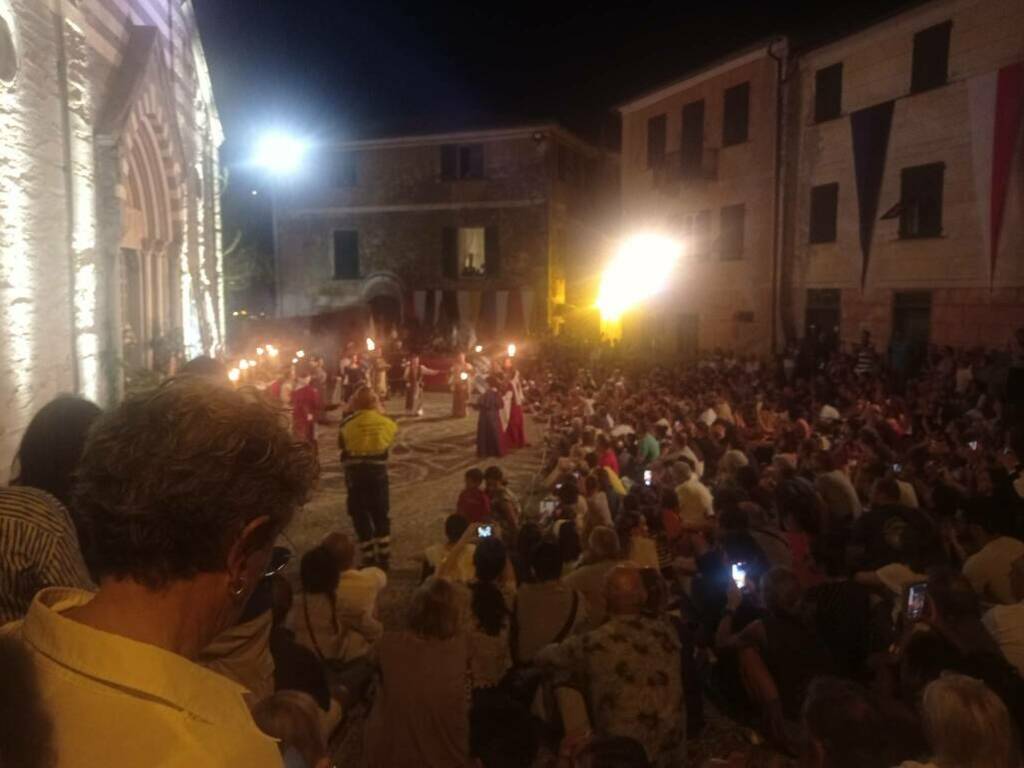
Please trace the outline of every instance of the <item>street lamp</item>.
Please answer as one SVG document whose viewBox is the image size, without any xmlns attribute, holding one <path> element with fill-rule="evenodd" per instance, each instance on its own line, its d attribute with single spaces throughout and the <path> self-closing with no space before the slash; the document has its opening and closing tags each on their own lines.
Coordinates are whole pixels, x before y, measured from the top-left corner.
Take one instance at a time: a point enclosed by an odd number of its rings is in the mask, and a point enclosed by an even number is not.
<svg viewBox="0 0 1024 768">
<path fill-rule="evenodd" d="M 680 241 L 654 233 L 640 233 L 624 239 L 620 244 L 616 254 L 602 275 L 596 306 L 600 310 L 602 324 L 612 337 L 619 337 L 621 333 L 620 321 L 625 312 L 662 291 L 669 283 L 684 248 Z"/>
<path fill-rule="evenodd" d="M 251 159 L 252 165 L 263 170 L 267 176 L 272 177 L 269 192 L 273 234 L 275 294 L 276 315 L 281 316 L 280 280 L 280 242 L 277 218 L 277 193 L 274 181 L 280 182 L 296 176 L 303 166 L 309 147 L 308 142 L 298 137 L 279 131 L 273 131 L 265 134 L 257 141 L 254 154 Z"/>
<path fill-rule="evenodd" d="M 299 170 L 302 164 L 308 148 L 306 142 L 296 137 L 278 132 L 273 132 L 264 135 L 257 144 L 254 160 L 254 164 L 276 176 L 290 176 Z"/>
</svg>

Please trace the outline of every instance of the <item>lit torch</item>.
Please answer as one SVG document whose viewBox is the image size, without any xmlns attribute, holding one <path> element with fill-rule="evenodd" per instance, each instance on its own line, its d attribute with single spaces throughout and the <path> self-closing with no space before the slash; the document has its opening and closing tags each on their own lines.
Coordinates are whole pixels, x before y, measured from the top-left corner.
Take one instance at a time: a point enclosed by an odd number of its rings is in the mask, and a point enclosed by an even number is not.
<svg viewBox="0 0 1024 768">
<path fill-rule="evenodd" d="M 305 354 L 304 350 L 299 349 L 296 353 L 296 357 L 300 359 L 304 358 Z"/>
<path fill-rule="evenodd" d="M 478 344 L 474 348 L 475 353 L 479 354 L 483 352 L 483 346 Z"/>
<path fill-rule="evenodd" d="M 232 368 L 228 373 L 229 380 L 233 383 L 237 383 L 240 378 L 240 372 L 239 368 Z"/>
<path fill-rule="evenodd" d="M 366 347 L 368 352 L 372 352 L 376 350 L 376 345 L 373 339 L 367 336 L 366 341 Z"/>
<path fill-rule="evenodd" d="M 517 349 L 515 343 L 509 343 L 507 349 L 508 357 L 513 358 L 516 356 Z"/>
<path fill-rule="evenodd" d="M 244 359 L 239 362 L 238 368 L 242 371 L 248 370 L 249 366 L 249 361 Z"/>
<path fill-rule="evenodd" d="M 466 371 L 462 371 L 460 374 L 460 380 L 464 382 L 469 380 L 469 375 Z"/>
</svg>

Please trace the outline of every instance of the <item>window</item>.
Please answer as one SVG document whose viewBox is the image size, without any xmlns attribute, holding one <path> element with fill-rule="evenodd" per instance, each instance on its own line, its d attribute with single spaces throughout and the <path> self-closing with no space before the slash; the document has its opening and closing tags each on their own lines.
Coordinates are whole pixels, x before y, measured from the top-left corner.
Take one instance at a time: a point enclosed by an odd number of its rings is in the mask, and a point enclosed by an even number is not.
<svg viewBox="0 0 1024 768">
<path fill-rule="evenodd" d="M 952 21 L 947 21 L 923 30 L 914 35 L 911 92 L 917 93 L 941 86 L 947 82 L 950 39 Z"/>
<path fill-rule="evenodd" d="M 719 251 L 721 260 L 734 260 L 741 259 L 743 255 L 745 208 L 744 204 L 738 204 L 721 208 L 720 221 Z"/>
<path fill-rule="evenodd" d="M 443 276 L 450 279 L 484 277 L 497 277 L 500 273 L 500 258 L 496 227 L 447 227 L 443 229 L 442 250 L 442 270 Z"/>
<path fill-rule="evenodd" d="M 811 191 L 809 237 L 809 243 L 827 243 L 836 241 L 838 195 L 839 187 L 838 182 L 813 187 Z"/>
<path fill-rule="evenodd" d="M 443 180 L 484 179 L 484 153 L 482 144 L 468 144 L 466 145 L 441 145 L 441 175 Z"/>
<path fill-rule="evenodd" d="M 748 141 L 749 108 L 749 83 L 743 83 L 726 90 L 724 97 L 723 132 L 723 147 Z"/>
<path fill-rule="evenodd" d="M 355 152 L 344 152 L 337 156 L 334 182 L 336 187 L 348 187 L 357 185 L 357 165 Z"/>
<path fill-rule="evenodd" d="M 934 163 L 902 169 L 901 176 L 900 220 L 900 238 L 937 237 L 942 235 L 942 216 L 944 163 Z"/>
<path fill-rule="evenodd" d="M 647 128 L 647 168 L 659 168 L 664 165 L 666 150 L 666 115 L 659 115 L 648 119 Z"/>
<path fill-rule="evenodd" d="M 841 116 L 842 94 L 842 62 L 817 70 L 815 77 L 815 122 L 821 122 L 833 119 Z"/>
<path fill-rule="evenodd" d="M 711 233 L 712 213 L 709 209 L 692 214 L 684 215 L 681 220 L 681 233 L 686 243 L 687 250 L 698 260 L 708 260 L 711 250 Z"/>
<path fill-rule="evenodd" d="M 336 230 L 333 235 L 334 245 L 333 261 L 334 265 L 334 279 L 358 279 L 360 275 L 358 240 L 358 232 L 353 230 Z"/>
<path fill-rule="evenodd" d="M 701 100 L 684 105 L 682 112 L 682 129 L 680 147 L 680 157 L 681 169 L 684 175 L 697 175 L 701 172 L 704 146 L 704 120 L 705 102 Z"/>
</svg>

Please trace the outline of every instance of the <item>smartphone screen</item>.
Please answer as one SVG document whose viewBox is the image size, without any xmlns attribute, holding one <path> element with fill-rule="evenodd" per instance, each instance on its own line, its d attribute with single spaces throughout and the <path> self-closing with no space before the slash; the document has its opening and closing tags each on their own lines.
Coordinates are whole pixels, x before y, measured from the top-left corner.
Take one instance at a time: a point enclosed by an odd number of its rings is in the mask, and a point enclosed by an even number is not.
<svg viewBox="0 0 1024 768">
<path fill-rule="evenodd" d="M 652 483 L 652 470 L 644 470 L 643 481 L 645 485 L 650 486 Z"/>
<path fill-rule="evenodd" d="M 907 619 L 911 621 L 918 621 L 923 614 L 925 603 L 925 599 L 927 592 L 927 582 L 919 582 L 908 587 L 907 592 L 906 607 L 905 611 Z"/>
<path fill-rule="evenodd" d="M 737 588 L 741 590 L 745 588 L 746 584 L 746 568 L 744 563 L 734 563 L 731 567 L 731 572 L 732 578 Z"/>
<path fill-rule="evenodd" d="M 492 525 L 485 525 L 478 528 L 478 536 L 481 538 L 487 538 L 492 536 Z"/>
</svg>

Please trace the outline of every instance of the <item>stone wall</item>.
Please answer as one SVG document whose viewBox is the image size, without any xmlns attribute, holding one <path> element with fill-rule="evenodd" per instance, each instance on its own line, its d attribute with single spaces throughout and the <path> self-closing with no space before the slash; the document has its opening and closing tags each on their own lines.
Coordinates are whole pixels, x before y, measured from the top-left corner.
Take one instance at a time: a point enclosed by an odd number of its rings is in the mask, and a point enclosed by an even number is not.
<svg viewBox="0 0 1024 768">
<path fill-rule="evenodd" d="M 310 172 L 290 186 L 276 189 L 275 212 L 278 252 L 279 313 L 284 316 L 308 316 L 360 302 L 365 278 L 380 271 L 396 274 L 406 291 L 426 290 L 495 291 L 522 289 L 534 292 L 531 328 L 539 329 L 553 323 L 554 306 L 566 302 L 568 275 L 589 267 L 614 221 L 613 206 L 617 201 L 615 159 L 553 125 L 455 134 L 348 142 L 319 150 Z M 497 232 L 501 264 L 498 276 L 446 278 L 442 270 L 443 230 L 447 227 L 495 227 Z M 484 178 L 452 180 L 442 179 L 442 145 L 482 144 L 484 148 Z M 358 233 L 360 279 L 333 280 L 334 231 L 351 229 Z M 559 179 L 558 152 L 573 152 L 577 167 L 587 166 L 587 179 L 572 182 Z M 355 163 L 355 183 L 338 183 L 339 167 L 344 158 Z"/>
<path fill-rule="evenodd" d="M 120 248 L 132 219 L 124 211 L 127 182 L 116 139 L 108 145 L 97 139 L 103 115 L 111 113 L 118 71 L 133 28 L 144 25 L 156 30 L 161 67 L 169 74 L 159 91 L 169 121 L 162 127 L 182 144 L 181 167 L 166 169 L 168 185 L 187 178 L 190 190 L 182 217 L 182 263 L 195 264 L 192 273 L 163 256 L 165 269 L 177 292 L 159 306 L 184 332 L 192 354 L 202 349 L 197 319 L 203 306 L 212 327 L 205 346 L 211 350 L 220 343 L 221 312 L 218 148 L 222 139 L 190 2 L 166 4 L 152 0 L 0 0 L 0 60 L 16 64 L 13 77 L 0 77 L 0 323 L 3 329 L 0 351 L 0 483 L 6 480 L 21 434 L 36 411 L 60 392 L 73 392 L 107 405 L 117 396 L 120 384 L 121 300 Z"/>
<path fill-rule="evenodd" d="M 887 344 L 892 328 L 893 292 L 904 290 L 928 290 L 932 293 L 931 340 L 945 344 L 1004 343 L 1022 319 L 1019 289 L 1024 286 L 1024 230 L 1019 225 L 1020 211 L 1010 199 L 995 274 L 991 273 L 983 226 L 987 216 L 976 198 L 969 81 L 1024 59 L 1024 4 L 1019 0 L 947 0 L 928 4 L 803 56 L 796 79 L 801 107 L 797 115 L 799 144 L 787 172 L 795 178 L 791 237 L 785 255 L 792 279 L 791 326 L 802 336 L 807 288 L 841 288 L 843 340 L 856 341 L 862 328 L 871 330 L 880 346 Z M 861 287 L 862 258 L 858 230 L 858 214 L 849 113 L 893 99 L 893 119 L 879 206 L 879 216 L 899 201 L 901 169 L 935 161 L 945 163 L 941 238 L 900 239 L 898 219 L 876 220 L 864 291 Z M 909 94 L 914 33 L 951 19 L 948 84 L 926 92 Z M 838 230 L 835 243 L 808 244 L 810 188 L 815 184 L 839 183 Z M 843 66 L 842 117 L 819 124 L 813 122 L 815 71 L 838 62 Z M 1020 190 L 1024 174 L 1018 156 L 1014 183 Z"/>
<path fill-rule="evenodd" d="M 668 87 L 664 97 L 635 108 L 629 105 L 623 109 L 622 196 L 624 231 L 651 229 L 676 235 L 689 245 L 691 233 L 684 225 L 685 217 L 710 210 L 712 224 L 706 256 L 699 258 L 690 253 L 680 268 L 682 273 L 664 307 L 672 315 L 653 328 L 654 333 L 667 333 L 666 347 L 672 349 L 680 316 L 698 315 L 699 344 L 702 348 L 727 347 L 746 352 L 766 353 L 771 345 L 772 279 L 774 224 L 777 77 L 776 62 L 763 52 L 753 60 L 719 67 L 709 76 L 699 74 L 677 86 Z M 647 128 L 649 118 L 664 114 L 667 119 L 667 149 L 670 163 L 678 164 L 684 105 L 703 99 L 705 103 L 704 122 L 704 147 L 715 170 L 709 179 L 659 186 L 654 172 L 647 167 Z M 730 146 L 722 147 L 724 90 L 744 82 L 750 82 L 748 141 Z M 745 205 L 742 259 L 722 262 L 717 250 L 722 207 L 739 204 Z M 646 324 L 633 322 L 645 338 L 649 336 Z M 753 323 L 748 314 L 739 319 L 737 313 L 753 313 Z"/>
</svg>

